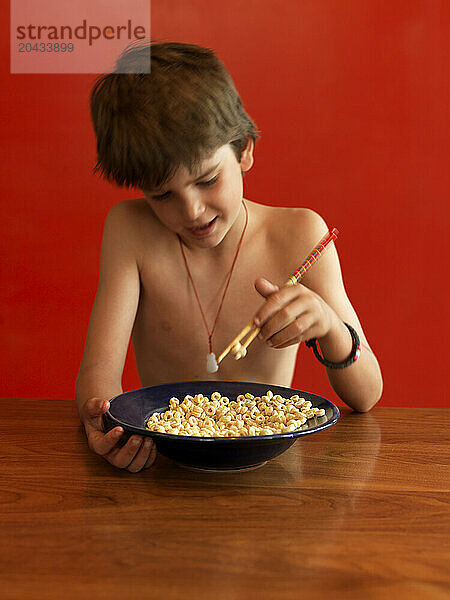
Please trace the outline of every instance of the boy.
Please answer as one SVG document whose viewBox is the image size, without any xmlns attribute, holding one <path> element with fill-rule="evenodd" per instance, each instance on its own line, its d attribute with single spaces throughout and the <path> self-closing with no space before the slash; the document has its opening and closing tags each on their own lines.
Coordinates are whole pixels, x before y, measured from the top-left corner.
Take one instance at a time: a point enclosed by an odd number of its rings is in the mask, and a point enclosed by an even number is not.
<svg viewBox="0 0 450 600">
<path fill-rule="evenodd" d="M 341 367 L 350 355 L 351 366 L 327 369 L 330 384 L 343 401 L 358 411 L 368 411 L 381 397 L 382 381 L 379 366 L 344 289 L 336 248 L 332 244 L 297 286 L 278 288 L 274 281 L 283 283 L 329 229 L 321 217 L 309 209 L 268 207 L 243 198 L 243 174 L 252 168 L 257 129 L 243 108 L 238 94 L 226 69 L 209 49 L 183 43 L 152 43 L 150 75 L 112 73 L 98 79 L 91 96 L 92 117 L 97 138 L 98 162 L 96 167 L 109 181 L 143 190 L 144 197 L 119 202 L 108 212 L 103 235 L 99 284 L 89 324 L 85 349 L 76 385 L 76 401 L 91 449 L 114 465 L 135 472 L 152 465 L 157 452 L 152 440 L 133 435 L 123 447 L 119 442 L 124 430 L 116 428 L 104 435 L 101 418 L 111 398 L 122 393 L 121 376 L 131 334 L 142 387 L 181 380 L 210 379 L 256 381 L 285 386 L 291 385 L 299 343 L 317 338 L 324 358 Z M 260 340 L 255 340 L 243 360 L 224 359 L 217 373 L 206 373 L 205 356 L 214 351 L 217 356 L 251 318 L 261 326 Z M 122 65 L 139 63 L 146 49 L 135 45 L 121 56 Z M 352 327 L 360 337 L 361 353 L 357 359 Z"/>
</svg>

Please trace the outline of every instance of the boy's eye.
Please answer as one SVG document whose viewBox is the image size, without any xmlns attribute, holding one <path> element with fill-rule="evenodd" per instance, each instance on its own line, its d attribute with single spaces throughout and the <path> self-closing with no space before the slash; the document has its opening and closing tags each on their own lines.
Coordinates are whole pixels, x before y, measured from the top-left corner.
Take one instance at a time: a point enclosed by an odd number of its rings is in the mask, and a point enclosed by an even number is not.
<svg viewBox="0 0 450 600">
<path fill-rule="evenodd" d="M 199 185 L 204 186 L 208 186 L 212 185 L 217 182 L 218 178 L 218 174 L 211 179 L 203 182 L 199 182 Z"/>
<path fill-rule="evenodd" d="M 198 185 L 206 187 L 210 186 L 217 182 L 219 175 L 215 176 L 209 180 L 201 182 L 198 183 Z M 158 195 L 151 196 L 154 198 L 152 199 L 161 200 L 167 198 L 170 194 L 172 192 L 168 191 L 162 194 Z"/>
</svg>

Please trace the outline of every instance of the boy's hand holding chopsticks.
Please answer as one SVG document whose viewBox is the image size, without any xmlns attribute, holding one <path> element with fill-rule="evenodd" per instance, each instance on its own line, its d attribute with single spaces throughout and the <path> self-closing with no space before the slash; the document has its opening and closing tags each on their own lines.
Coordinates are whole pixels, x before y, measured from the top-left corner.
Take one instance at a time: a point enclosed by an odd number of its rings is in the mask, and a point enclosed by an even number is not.
<svg viewBox="0 0 450 600">
<path fill-rule="evenodd" d="M 333 310 L 323 301 L 320 296 L 300 283 L 293 286 L 279 288 L 267 280 L 260 278 L 255 283 L 255 289 L 267 300 L 254 316 L 253 321 L 261 330 L 257 338 L 274 348 L 284 348 L 314 338 L 321 338 L 329 332 L 332 324 Z"/>
<path fill-rule="evenodd" d="M 262 296 L 268 298 L 266 303 L 225 349 L 219 357 L 217 363 L 221 362 L 226 355 L 231 351 L 237 360 L 246 356 L 248 347 L 253 340 L 257 336 L 274 348 L 283 348 L 313 338 L 323 337 L 330 330 L 333 311 L 318 295 L 299 283 L 304 274 L 318 260 L 330 243 L 337 238 L 338 230 L 334 227 L 320 240 L 295 273 L 290 276 L 281 290 L 266 279 L 256 280 L 255 287 Z"/>
</svg>

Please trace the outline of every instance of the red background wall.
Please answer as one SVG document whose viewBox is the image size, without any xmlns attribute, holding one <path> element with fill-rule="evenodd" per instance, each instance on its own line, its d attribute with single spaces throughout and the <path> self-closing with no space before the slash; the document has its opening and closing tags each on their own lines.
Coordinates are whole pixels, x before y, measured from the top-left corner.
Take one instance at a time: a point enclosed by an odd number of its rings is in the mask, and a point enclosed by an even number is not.
<svg viewBox="0 0 450 600">
<path fill-rule="evenodd" d="M 392 3 L 367 0 L 283 0 L 230 0 L 214 3 L 209 0 L 152 0 L 152 37 L 196 43 L 214 48 L 230 70 L 247 109 L 262 131 L 253 168 L 245 181 L 247 198 L 269 204 L 312 207 L 342 232 L 338 244 L 347 290 L 382 366 L 385 388 L 382 405 L 443 406 L 446 402 L 448 310 L 443 269 L 448 255 L 449 80 L 448 4 L 437 0 L 397 0 Z M 7 397 L 72 398 L 98 277 L 100 243 L 105 215 L 113 204 L 134 194 L 112 187 L 90 173 L 95 160 L 95 144 L 88 113 L 88 94 L 95 75 L 9 75 L 9 3 L 2 0 L 1 49 L 1 114 L 2 126 L 0 243 L 1 259 L 0 313 L 2 370 L 0 394 Z M 302 349 L 293 385 L 335 399 L 323 370 L 308 350 Z M 130 350 L 123 380 L 124 390 L 141 387 Z"/>
</svg>

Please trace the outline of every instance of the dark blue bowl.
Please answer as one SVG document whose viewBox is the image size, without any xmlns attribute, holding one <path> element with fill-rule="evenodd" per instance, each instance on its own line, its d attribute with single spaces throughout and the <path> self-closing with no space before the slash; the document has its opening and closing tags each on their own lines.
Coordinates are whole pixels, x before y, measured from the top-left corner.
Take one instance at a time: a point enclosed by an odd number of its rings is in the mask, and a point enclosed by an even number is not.
<svg viewBox="0 0 450 600">
<path fill-rule="evenodd" d="M 189 467 L 206 470 L 230 470 L 254 468 L 279 455 L 289 448 L 299 437 L 320 431 L 334 425 L 339 417 L 339 410 L 333 403 L 317 395 L 295 389 L 259 383 L 227 381 L 192 381 L 165 384 L 138 389 L 124 393 L 110 400 L 110 408 L 103 416 L 105 432 L 119 425 L 125 430 L 124 441 L 131 435 L 136 434 L 153 438 L 159 452 L 170 459 Z M 325 409 L 325 416 L 310 419 L 297 431 L 279 434 L 230 438 L 182 436 L 151 431 L 145 428 L 145 423 L 153 412 L 162 412 L 169 408 L 169 399 L 174 396 L 181 400 L 187 395 L 202 394 L 209 397 L 216 390 L 233 401 L 240 394 L 250 393 L 256 396 L 262 396 L 269 389 L 285 398 L 296 394 L 310 401 L 313 407 Z"/>
</svg>

